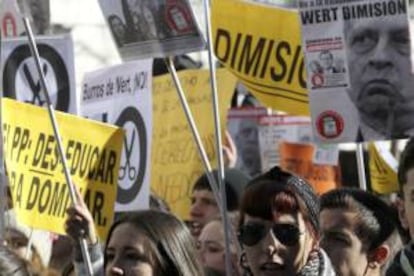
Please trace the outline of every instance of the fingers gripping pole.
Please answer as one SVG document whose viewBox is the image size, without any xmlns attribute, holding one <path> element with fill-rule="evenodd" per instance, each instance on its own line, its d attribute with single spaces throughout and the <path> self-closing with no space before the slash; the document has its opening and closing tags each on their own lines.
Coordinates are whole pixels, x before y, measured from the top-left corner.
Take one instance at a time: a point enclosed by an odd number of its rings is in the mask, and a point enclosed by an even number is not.
<svg viewBox="0 0 414 276">
<path fill-rule="evenodd" d="M 53 106 L 50 100 L 48 88 L 44 74 L 41 66 L 39 53 L 36 45 L 35 40 L 30 23 L 28 17 L 25 16 L 23 19 L 24 26 L 28 37 L 30 50 L 35 62 L 36 67 L 39 75 L 41 85 L 44 92 L 45 99 L 47 103 L 47 108 L 49 116 L 51 121 L 56 142 L 58 147 L 59 155 L 63 165 L 66 182 L 68 186 L 71 199 L 73 204 L 77 204 L 75 189 L 71 180 L 66 158 L 64 152 L 62 142 L 57 123 Z M 92 276 L 93 274 L 92 266 L 90 258 L 88 251 L 86 240 L 82 237 L 79 242 L 83 258 L 87 268 L 88 275 Z"/>
</svg>

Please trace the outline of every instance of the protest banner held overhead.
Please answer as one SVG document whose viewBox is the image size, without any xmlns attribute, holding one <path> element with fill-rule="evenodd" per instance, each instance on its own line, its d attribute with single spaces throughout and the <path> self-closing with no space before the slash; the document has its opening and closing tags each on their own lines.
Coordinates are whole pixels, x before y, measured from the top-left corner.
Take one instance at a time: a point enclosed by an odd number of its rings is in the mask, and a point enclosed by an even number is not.
<svg viewBox="0 0 414 276">
<path fill-rule="evenodd" d="M 151 167 L 151 187 L 153 192 L 166 200 L 173 212 L 183 218 L 189 218 L 190 197 L 194 183 L 205 171 L 198 150 L 179 100 L 173 81 L 170 74 L 154 78 L 153 87 L 153 137 Z M 209 74 L 208 70 L 186 70 L 178 73 L 184 91 L 209 159 L 212 165 L 216 164 L 215 130 L 214 125 Z M 231 100 L 236 84 L 236 78 L 225 69 L 218 69 L 217 74 L 220 118 L 221 126 L 225 127 L 226 112 Z"/>
<path fill-rule="evenodd" d="M 106 20 L 121 56 L 125 60 L 154 57 L 162 57 L 178 55 L 190 52 L 201 50 L 205 48 L 205 42 L 196 20 L 191 6 L 188 0 L 141 0 L 135 1 L 121 0 L 117 1 L 109 0 L 99 0 L 100 5 Z"/>
<path fill-rule="evenodd" d="M 279 143 L 279 147 L 281 159 L 280 166 L 284 169 L 303 177 L 310 183 L 318 194 L 322 194 L 332 189 L 336 188 L 340 185 L 339 180 L 339 170 L 336 166 L 315 164 L 313 160 L 315 150 L 315 146 L 311 144 L 301 144 L 285 142 Z"/>
<path fill-rule="evenodd" d="M 63 35 L 61 36 L 40 36 L 36 39 L 39 52 L 42 69 L 47 82 L 51 101 L 55 109 L 60 111 L 77 114 L 78 110 L 78 98 L 76 93 L 74 67 L 74 56 L 72 39 L 70 35 Z M 26 36 L 18 38 L 10 38 L 2 41 L 1 62 L 1 78 L 2 92 L 4 97 L 12 98 L 16 100 L 41 106 L 45 105 L 46 103 L 38 72 L 28 44 Z"/>
<path fill-rule="evenodd" d="M 306 78 L 300 32 L 300 24 L 297 10 L 289 9 L 237 0 L 212 0 L 212 30 L 214 38 L 214 52 L 219 61 L 233 73 L 261 103 L 276 110 L 281 110 L 293 115 L 309 115 L 308 98 L 306 87 Z"/>
<path fill-rule="evenodd" d="M 403 0 L 322 1 L 301 0 L 299 4 L 302 29 L 302 38 L 308 75 L 307 81 L 309 92 L 314 133 L 318 141 L 331 142 L 348 142 L 402 138 L 414 134 L 414 95 L 413 90 L 414 76 L 412 71 L 410 37 L 408 18 L 408 1 Z"/>
<path fill-rule="evenodd" d="M 124 144 L 119 171 L 117 201 L 115 211 L 128 211 L 149 208 L 150 176 L 150 163 L 152 138 L 152 60 L 142 60 L 140 61 L 130 62 L 89 73 L 85 75 L 82 86 L 81 105 L 81 115 L 93 119 L 117 125 L 125 130 Z"/>
<path fill-rule="evenodd" d="M 371 186 L 372 190 L 380 194 L 388 194 L 399 191 L 398 179 L 397 174 L 398 166 L 398 162 L 388 149 L 381 143 L 369 143 L 368 150 L 369 148 L 369 166 L 370 172 Z"/>
<path fill-rule="evenodd" d="M 61 234 L 65 234 L 64 227 L 66 210 L 71 203 L 69 192 L 57 147 L 57 143 L 47 111 L 42 108 L 8 99 L 2 99 L 2 124 L 4 147 L 4 156 L 14 208 L 19 220 L 31 227 Z M 123 133 L 122 129 L 84 119 L 63 113 L 56 113 L 69 170 L 73 181 L 80 190 L 95 222 L 95 225 L 100 237 L 104 239 L 112 222 L 116 190 L 123 138 Z"/>
</svg>

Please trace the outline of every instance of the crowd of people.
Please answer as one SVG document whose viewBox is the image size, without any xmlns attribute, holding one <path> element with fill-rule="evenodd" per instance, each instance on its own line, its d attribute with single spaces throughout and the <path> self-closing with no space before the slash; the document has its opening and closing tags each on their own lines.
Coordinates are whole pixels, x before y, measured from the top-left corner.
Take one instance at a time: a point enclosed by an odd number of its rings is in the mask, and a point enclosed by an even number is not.
<svg viewBox="0 0 414 276">
<path fill-rule="evenodd" d="M 0 275 L 89 275 L 79 244 L 79 239 L 86 239 L 94 275 L 287 275 L 327 276 L 334 275 L 402 275 L 414 275 L 414 139 L 410 139 L 402 153 L 398 173 L 400 196 L 395 202 L 388 202 L 371 192 L 353 188 L 338 188 L 321 195 L 316 194 L 311 185 L 303 178 L 283 170 L 277 166 L 253 178 L 239 170 L 232 168 L 225 168 L 226 206 L 222 211 L 205 172 L 193 185 L 188 221 L 183 221 L 170 212 L 166 204 L 160 199 L 152 198 L 150 210 L 118 214 L 105 241 L 99 239 L 95 229 L 92 216 L 78 192 L 78 203 L 67 210 L 68 216 L 65 227 L 68 237 L 51 238 L 39 229 L 29 233 L 29 229 L 18 222 L 11 207 L 6 213 L 8 224 L 4 242 L 0 247 Z M 226 265 L 226 247 L 228 247 L 230 268 Z M 223 219 L 223 213 L 230 219 L 227 226 Z M 226 230 L 231 238 L 226 242 Z M 217 181 L 217 170 L 213 174 Z"/>
</svg>

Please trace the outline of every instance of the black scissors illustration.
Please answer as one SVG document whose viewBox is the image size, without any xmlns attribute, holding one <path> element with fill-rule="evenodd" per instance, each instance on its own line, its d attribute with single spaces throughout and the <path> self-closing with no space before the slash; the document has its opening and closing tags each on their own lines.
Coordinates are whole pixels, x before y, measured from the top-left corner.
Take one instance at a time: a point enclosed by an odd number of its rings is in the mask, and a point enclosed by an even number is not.
<svg viewBox="0 0 414 276">
<path fill-rule="evenodd" d="M 128 174 L 129 180 L 133 181 L 135 179 L 136 175 L 137 172 L 135 167 L 130 165 L 130 157 L 131 159 L 134 144 L 135 136 L 135 129 L 134 129 L 132 134 L 132 138 L 130 144 L 128 145 L 127 137 L 125 135 L 124 140 L 126 157 L 126 161 L 124 166 L 120 166 L 119 175 L 119 179 L 121 180 L 125 178 L 127 170 L 128 170 Z"/>
<path fill-rule="evenodd" d="M 36 100 L 38 102 L 41 107 L 42 105 L 46 102 L 42 100 L 40 95 L 41 87 L 40 81 L 39 81 L 35 84 L 27 64 L 24 64 L 23 67 L 24 74 L 27 81 L 33 93 L 33 97 L 31 101 L 25 101 L 32 104 L 36 104 Z M 47 73 L 47 65 L 45 64 L 43 64 L 43 72 L 45 76 Z"/>
</svg>

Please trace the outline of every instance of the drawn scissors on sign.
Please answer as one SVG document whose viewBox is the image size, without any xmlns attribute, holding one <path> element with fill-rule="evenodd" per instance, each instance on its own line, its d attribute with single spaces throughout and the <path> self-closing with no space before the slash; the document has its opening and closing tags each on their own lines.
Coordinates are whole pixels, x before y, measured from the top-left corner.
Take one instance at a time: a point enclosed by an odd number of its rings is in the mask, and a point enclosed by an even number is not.
<svg viewBox="0 0 414 276">
<path fill-rule="evenodd" d="M 131 141 L 129 145 L 128 144 L 126 136 L 124 138 L 125 149 L 126 157 L 126 161 L 124 166 L 120 166 L 119 177 L 120 180 L 124 179 L 126 175 L 128 169 L 128 174 L 129 180 L 133 181 L 135 179 L 137 172 L 135 167 L 130 165 L 130 161 L 132 154 L 134 144 L 135 136 L 135 130 L 133 130 L 132 137 Z"/>
<path fill-rule="evenodd" d="M 39 81 L 35 84 L 27 64 L 24 64 L 23 67 L 24 74 L 27 81 L 33 94 L 33 97 L 31 101 L 25 101 L 35 105 L 37 100 L 40 106 L 41 106 L 46 102 L 42 100 L 40 95 L 41 87 L 40 81 Z M 47 73 L 47 66 L 45 63 L 43 66 L 43 72 L 45 76 Z"/>
</svg>

